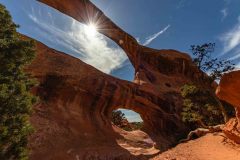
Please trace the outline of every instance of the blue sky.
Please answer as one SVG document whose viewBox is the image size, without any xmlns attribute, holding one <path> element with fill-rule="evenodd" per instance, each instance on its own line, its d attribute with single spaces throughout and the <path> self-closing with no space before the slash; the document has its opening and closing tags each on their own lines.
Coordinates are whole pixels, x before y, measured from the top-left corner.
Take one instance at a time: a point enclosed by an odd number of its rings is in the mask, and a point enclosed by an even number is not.
<svg viewBox="0 0 240 160">
<path fill-rule="evenodd" d="M 215 42 L 216 46 L 215 53 L 211 56 L 227 59 L 232 59 L 240 67 L 240 0 L 91 0 L 98 7 L 120 27 L 137 39 L 139 43 L 157 49 L 174 49 L 189 53 L 190 44 L 202 44 L 206 42 Z M 67 53 L 76 57 L 106 73 L 110 74 L 119 78 L 131 81 L 133 79 L 134 71 L 132 66 L 123 51 L 114 43 L 103 35 L 97 33 L 94 35 L 87 34 L 87 27 L 79 23 L 67 16 L 34 0 L 0 0 L 0 3 L 4 4 L 13 16 L 14 22 L 21 25 L 19 32 L 23 33 L 44 43 L 53 48 Z"/>
<path fill-rule="evenodd" d="M 118 109 L 121 110 L 125 115 L 125 116 L 129 122 L 142 122 L 143 121 L 139 114 L 134 111 L 126 109 Z"/>
</svg>

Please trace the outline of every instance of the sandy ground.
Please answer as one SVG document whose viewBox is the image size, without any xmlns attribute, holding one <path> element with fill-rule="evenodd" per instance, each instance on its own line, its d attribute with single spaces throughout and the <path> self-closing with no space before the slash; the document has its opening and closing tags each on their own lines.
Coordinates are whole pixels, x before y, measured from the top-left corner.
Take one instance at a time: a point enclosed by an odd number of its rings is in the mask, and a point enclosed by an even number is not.
<svg viewBox="0 0 240 160">
<path fill-rule="evenodd" d="M 185 143 L 178 144 L 177 146 L 162 153 L 157 149 L 154 148 L 154 143 L 150 137 L 144 132 L 139 130 L 128 132 L 118 128 L 114 130 L 124 137 L 122 139 L 118 139 L 117 142 L 121 147 L 127 150 L 132 155 L 137 156 L 142 155 L 154 158 L 146 158 L 152 160 L 240 160 L 240 146 L 225 138 L 224 133 L 207 134 L 207 135 L 197 139 L 189 141 Z"/>
<path fill-rule="evenodd" d="M 121 135 L 124 137 L 122 139 L 118 139 L 117 142 L 121 147 L 129 151 L 132 155 L 137 155 L 135 156 L 142 155 L 154 155 L 160 152 L 159 150 L 154 148 L 154 143 L 150 137 L 144 132 L 140 130 L 131 131 L 129 132 L 122 130 L 118 128 L 115 128 L 115 132 L 116 131 Z"/>
<path fill-rule="evenodd" d="M 152 160 L 240 160 L 240 145 L 237 145 L 226 139 L 222 133 L 219 133 L 215 134 L 209 134 L 203 137 L 199 138 L 198 139 L 189 141 L 190 142 L 180 144 L 173 148 L 151 159 Z"/>
<path fill-rule="evenodd" d="M 153 155 L 157 155 L 150 159 L 153 160 L 240 160 L 240 146 L 225 138 L 223 133 L 208 134 L 200 138 L 183 143 L 179 144 L 175 147 L 169 150 L 162 153 L 157 149 L 154 148 L 154 143 L 150 137 L 144 132 L 139 130 L 129 132 L 122 130 L 118 128 L 115 128 L 115 131 L 120 132 L 118 133 L 124 137 L 117 140 L 118 144 L 122 147 L 130 152 L 131 154 L 136 156 L 141 155 L 147 155 L 145 156 Z"/>
</svg>

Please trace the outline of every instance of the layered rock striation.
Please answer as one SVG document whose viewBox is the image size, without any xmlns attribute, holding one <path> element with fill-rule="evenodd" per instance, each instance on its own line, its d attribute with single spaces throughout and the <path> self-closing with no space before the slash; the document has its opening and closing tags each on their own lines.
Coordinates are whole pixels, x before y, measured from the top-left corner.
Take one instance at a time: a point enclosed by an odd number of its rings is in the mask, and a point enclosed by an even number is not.
<svg viewBox="0 0 240 160">
<path fill-rule="evenodd" d="M 133 157 L 125 150 L 116 144 L 116 139 L 120 135 L 113 131 L 111 123 L 111 115 L 113 110 L 120 108 L 130 109 L 140 114 L 144 122 L 143 130 L 156 142 L 159 149 L 163 151 L 174 145 L 188 132 L 188 128 L 181 120 L 181 116 L 182 100 L 180 94 L 180 87 L 189 82 L 206 87 L 212 87 L 207 80 L 207 76 L 199 70 L 192 62 L 191 58 L 186 54 L 173 50 L 156 50 L 139 45 L 134 38 L 122 30 L 108 18 L 95 6 L 90 1 L 84 0 L 42 0 L 40 1 L 70 16 L 83 23 L 97 23 L 98 31 L 107 36 L 118 44 L 126 53 L 135 69 L 135 79 L 133 83 L 115 78 L 100 71 L 76 58 L 70 56 L 50 48 L 37 41 L 37 57 L 26 70 L 39 80 L 40 84 L 34 91 L 41 99 L 41 102 L 35 107 L 35 111 L 31 119 L 36 131 L 31 138 L 30 148 L 32 149 L 31 159 L 92 159 L 96 158 L 109 159 L 119 158 L 126 159 L 126 155 L 132 158 L 140 159 L 138 157 Z M 109 153 L 109 148 L 115 148 L 116 153 L 114 152 Z"/>
</svg>

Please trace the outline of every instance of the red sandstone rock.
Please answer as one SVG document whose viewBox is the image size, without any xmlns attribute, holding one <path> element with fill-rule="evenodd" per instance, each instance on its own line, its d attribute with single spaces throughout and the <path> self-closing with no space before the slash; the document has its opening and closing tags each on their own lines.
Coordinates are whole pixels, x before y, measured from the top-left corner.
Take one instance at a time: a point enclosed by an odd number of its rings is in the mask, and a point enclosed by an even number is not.
<svg viewBox="0 0 240 160">
<path fill-rule="evenodd" d="M 128 56 L 136 71 L 135 83 L 133 83 L 118 79 L 103 73 L 91 66 L 84 63 L 80 60 L 49 48 L 41 43 L 37 42 L 37 57 L 28 69 L 40 82 L 39 86 L 36 90 L 42 101 L 36 108 L 31 120 L 36 129 L 35 133 L 31 138 L 30 148 L 32 149 L 31 159 L 37 160 L 44 159 L 76 159 L 76 157 L 82 159 L 112 159 L 116 158 L 121 159 L 139 159 L 143 157 L 133 157 L 125 150 L 116 144 L 116 139 L 119 135 L 113 131 L 110 120 L 112 111 L 120 107 L 133 110 L 140 114 L 144 122 L 144 129 L 157 144 L 161 151 L 165 150 L 177 143 L 180 137 L 188 132 L 188 128 L 182 123 L 180 115 L 182 104 L 181 97 L 179 93 L 180 87 L 189 82 L 193 82 L 204 87 L 212 87 L 208 84 L 206 77 L 192 62 L 189 56 L 183 53 L 173 50 L 156 50 L 139 45 L 135 39 L 123 31 L 112 22 L 97 8 L 90 1 L 84 0 L 43 0 L 41 1 L 84 23 L 89 23 L 88 17 L 97 14 L 99 31 L 109 37 L 122 47 Z"/>
<path fill-rule="evenodd" d="M 228 102 L 237 108 L 240 108 L 240 71 L 235 71 L 225 74 L 224 75 L 221 80 L 218 88 L 216 92 L 219 98 Z"/>
<path fill-rule="evenodd" d="M 231 72 L 224 75 L 221 80 L 218 88 L 217 89 L 216 93 L 219 98 L 231 104 L 235 107 L 236 114 L 236 118 L 234 118 L 230 120 L 226 124 L 224 128 L 223 129 L 224 133 L 231 139 L 238 143 L 240 143 L 240 71 L 233 71 L 235 72 Z"/>
<path fill-rule="evenodd" d="M 237 118 L 233 118 L 231 119 L 227 122 L 223 128 L 223 131 L 228 138 L 234 141 L 239 144 L 240 144 L 240 133 L 239 120 L 238 122 Z"/>
<path fill-rule="evenodd" d="M 205 136 L 190 141 L 186 143 L 181 143 L 176 146 L 176 147 L 172 148 L 167 151 L 160 154 L 152 158 L 149 159 L 152 160 L 239 160 L 240 158 L 240 145 L 233 145 L 231 141 L 225 139 L 225 137 L 223 133 L 210 133 Z"/>
<path fill-rule="evenodd" d="M 37 56 L 33 63 L 28 67 L 27 71 L 32 73 L 41 83 L 36 89 L 36 93 L 41 99 L 41 103 L 35 107 L 35 111 L 31 119 L 36 131 L 30 139 L 30 147 L 32 150 L 31 159 L 72 159 L 77 155 L 81 158 L 91 153 L 95 156 L 108 157 L 124 157 L 123 160 L 129 157 L 139 159 L 139 157 L 133 157 L 116 143 L 116 138 L 120 136 L 113 131 L 111 123 L 111 117 L 112 111 L 120 107 L 133 110 L 139 113 L 144 121 L 144 129 L 150 136 L 153 140 L 157 142 L 161 150 L 164 150 L 177 142 L 179 135 L 185 134 L 188 131 L 186 126 L 181 121 L 179 116 L 181 107 L 179 95 L 174 86 L 170 87 L 169 89 L 154 91 L 150 88 L 146 87 L 142 87 L 136 84 L 115 78 L 103 73 L 78 59 L 49 48 L 41 43 L 37 42 Z M 105 147 L 109 147 L 119 154 L 114 155 L 106 151 Z M 181 83 L 188 81 L 186 80 Z"/>
</svg>

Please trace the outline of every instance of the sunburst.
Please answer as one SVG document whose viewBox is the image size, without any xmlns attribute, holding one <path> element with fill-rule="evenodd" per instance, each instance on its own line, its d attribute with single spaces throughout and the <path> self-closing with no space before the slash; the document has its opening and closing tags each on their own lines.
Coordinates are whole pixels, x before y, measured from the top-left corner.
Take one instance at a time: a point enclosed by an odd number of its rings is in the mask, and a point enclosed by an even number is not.
<svg viewBox="0 0 240 160">
<path fill-rule="evenodd" d="M 95 24 L 91 23 L 85 26 L 85 31 L 86 35 L 90 37 L 94 37 L 95 36 L 97 32 L 97 28 Z"/>
</svg>

